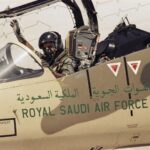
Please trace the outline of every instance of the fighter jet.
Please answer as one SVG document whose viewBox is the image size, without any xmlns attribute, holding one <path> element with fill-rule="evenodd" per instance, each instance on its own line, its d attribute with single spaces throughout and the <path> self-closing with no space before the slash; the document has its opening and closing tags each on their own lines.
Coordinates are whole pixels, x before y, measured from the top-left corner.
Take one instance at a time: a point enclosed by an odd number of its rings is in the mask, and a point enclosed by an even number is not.
<svg viewBox="0 0 150 150">
<path fill-rule="evenodd" d="M 47 150 L 51 149 L 56 150 L 96 150 L 143 146 L 150 145 L 150 121 L 148 115 L 150 112 L 149 108 L 150 104 L 150 63 L 149 58 L 150 52 L 149 43 L 146 37 L 146 43 L 142 42 L 142 49 L 135 48 L 126 53 L 118 53 L 117 37 L 112 43 L 111 37 L 115 34 L 119 36 L 122 31 L 128 31 L 122 33 L 132 33 L 127 30 L 133 28 L 139 31 L 135 26 L 123 24 L 119 25 L 105 40 L 107 44 L 99 43 L 97 42 L 100 34 L 98 27 L 97 13 L 93 4 L 92 0 L 81 0 L 82 10 L 79 1 L 71 0 L 38 0 L 0 12 L 0 18 L 10 18 L 22 16 L 37 10 L 50 7 L 55 4 L 62 3 L 70 9 L 74 19 L 74 27 L 68 31 L 68 35 L 66 39 L 65 49 L 69 50 L 72 56 L 80 59 L 84 53 L 84 61 L 89 63 L 84 63 L 82 69 L 72 74 L 64 76 L 60 78 L 56 78 L 52 72 L 48 67 L 43 67 L 40 59 L 32 50 L 20 43 L 8 42 L 0 51 L 0 96 L 1 100 L 0 113 L 0 148 L 4 150 L 34 150 Z M 102 62 L 101 56 L 105 51 L 107 55 L 113 49 L 117 51 L 106 60 Z M 89 25 L 85 25 L 84 18 L 82 13 L 83 7 L 87 15 Z M 149 33 L 145 31 L 141 31 L 147 38 Z"/>
</svg>

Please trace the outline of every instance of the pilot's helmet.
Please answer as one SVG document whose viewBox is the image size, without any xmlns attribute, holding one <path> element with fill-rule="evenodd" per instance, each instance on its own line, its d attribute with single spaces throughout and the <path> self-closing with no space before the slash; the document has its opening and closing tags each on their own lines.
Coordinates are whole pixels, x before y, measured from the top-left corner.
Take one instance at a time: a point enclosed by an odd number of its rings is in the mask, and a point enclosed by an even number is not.
<svg viewBox="0 0 150 150">
<path fill-rule="evenodd" d="M 61 39 L 61 35 L 59 33 L 52 31 L 50 32 L 46 32 L 41 35 L 39 39 L 39 48 L 44 50 L 46 47 L 47 45 L 50 49 L 54 49 L 53 48 L 57 50 L 62 49 L 63 49 L 63 44 Z"/>
</svg>

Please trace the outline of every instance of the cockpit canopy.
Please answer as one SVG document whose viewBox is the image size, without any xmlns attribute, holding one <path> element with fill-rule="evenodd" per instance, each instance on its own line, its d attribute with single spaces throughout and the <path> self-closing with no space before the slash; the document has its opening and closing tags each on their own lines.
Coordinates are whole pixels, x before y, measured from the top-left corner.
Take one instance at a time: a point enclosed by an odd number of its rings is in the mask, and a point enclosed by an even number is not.
<svg viewBox="0 0 150 150">
<path fill-rule="evenodd" d="M 62 2 L 68 6 L 71 10 L 74 16 L 75 22 L 75 27 L 78 28 L 84 25 L 84 22 L 82 14 L 80 9 L 77 3 L 77 0 L 36 0 L 29 3 L 23 5 L 12 8 L 7 8 L 9 9 L 0 12 L 0 18 L 7 18 L 19 16 L 30 12 L 36 10 L 53 4 L 58 2 Z M 92 0 L 81 0 L 82 4 L 86 11 L 89 21 L 89 26 L 93 32 L 98 32 L 98 27 L 97 14 L 95 10 L 94 6 L 92 2 Z"/>
</svg>

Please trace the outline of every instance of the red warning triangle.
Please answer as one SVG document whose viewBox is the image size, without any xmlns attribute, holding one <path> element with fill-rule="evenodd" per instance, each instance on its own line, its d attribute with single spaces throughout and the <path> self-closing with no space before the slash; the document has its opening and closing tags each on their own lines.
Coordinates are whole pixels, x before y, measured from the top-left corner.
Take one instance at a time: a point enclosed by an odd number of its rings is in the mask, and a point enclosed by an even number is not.
<svg viewBox="0 0 150 150">
<path fill-rule="evenodd" d="M 134 73 L 135 74 L 137 74 L 141 63 L 141 60 L 137 60 L 139 61 L 128 61 L 127 63 L 131 69 Z"/>
<path fill-rule="evenodd" d="M 115 73 L 117 71 L 118 65 L 113 65 L 111 66 Z"/>
<path fill-rule="evenodd" d="M 133 69 L 136 70 L 136 69 L 138 65 L 138 63 L 134 63 L 132 64 L 131 64 Z"/>
<path fill-rule="evenodd" d="M 114 75 L 117 76 L 121 65 L 121 62 L 117 62 L 119 63 L 115 63 L 107 64 L 107 65 Z"/>
</svg>

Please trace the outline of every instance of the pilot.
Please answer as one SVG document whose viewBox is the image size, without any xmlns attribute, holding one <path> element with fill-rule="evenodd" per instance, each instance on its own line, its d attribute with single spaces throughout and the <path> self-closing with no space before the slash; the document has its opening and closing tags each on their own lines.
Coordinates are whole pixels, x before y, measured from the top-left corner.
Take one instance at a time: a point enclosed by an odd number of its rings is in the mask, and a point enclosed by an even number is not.
<svg viewBox="0 0 150 150">
<path fill-rule="evenodd" d="M 53 68 L 54 68 L 55 72 L 63 76 L 71 74 L 75 72 L 75 69 L 73 63 L 73 59 L 68 55 L 69 53 L 65 50 L 63 50 L 63 46 L 62 42 L 61 37 L 57 32 L 45 32 L 44 35 L 43 33 L 39 39 L 39 48 L 43 50 L 45 55 L 44 61 L 45 60 L 49 61 L 49 65 Z"/>
<path fill-rule="evenodd" d="M 49 66 L 53 66 L 56 58 L 63 52 L 63 45 L 60 34 L 56 32 L 50 31 L 52 32 L 46 32 L 41 35 L 39 39 L 39 48 L 43 50 L 44 55 L 40 57 L 43 59 L 47 62 Z"/>
<path fill-rule="evenodd" d="M 63 46 L 62 40 L 61 39 L 61 35 L 57 32 L 52 31 L 50 32 L 46 32 L 44 33 L 40 36 L 38 46 L 39 44 L 39 48 L 43 50 L 43 54 L 38 51 L 36 51 L 30 43 L 25 39 L 21 33 L 18 21 L 16 20 L 12 20 L 10 24 L 13 29 L 16 36 L 19 42 L 20 42 L 32 50 L 41 58 L 43 66 L 48 67 L 49 67 L 56 77 L 62 77 L 62 76 L 74 73 L 76 70 L 76 65 L 75 61 L 71 57 L 67 51 L 64 51 Z"/>
</svg>

